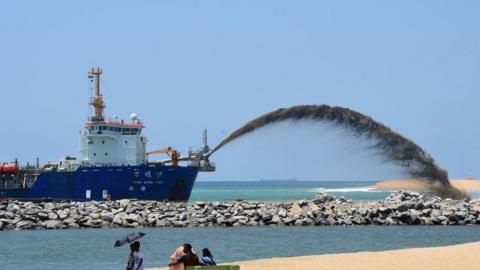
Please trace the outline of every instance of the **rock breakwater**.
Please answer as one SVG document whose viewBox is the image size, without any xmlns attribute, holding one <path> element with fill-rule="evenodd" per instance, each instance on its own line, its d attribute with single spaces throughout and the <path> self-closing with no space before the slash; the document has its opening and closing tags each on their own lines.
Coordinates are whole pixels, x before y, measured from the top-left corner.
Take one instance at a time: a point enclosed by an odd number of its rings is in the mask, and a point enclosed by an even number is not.
<svg viewBox="0 0 480 270">
<path fill-rule="evenodd" d="M 66 229 L 71 228 L 117 228 L 158 227 L 265 226 L 322 226 L 345 225 L 480 225 L 480 202 L 476 200 L 453 200 L 411 192 L 394 192 L 382 201 L 354 202 L 341 197 L 336 198 L 326 193 L 319 193 L 315 199 L 292 202 L 271 202 L 249 201 L 179 203 L 169 202 L 123 200 L 107 202 L 43 202 L 39 203 L 16 201 L 0 201 L 0 230 Z"/>
</svg>

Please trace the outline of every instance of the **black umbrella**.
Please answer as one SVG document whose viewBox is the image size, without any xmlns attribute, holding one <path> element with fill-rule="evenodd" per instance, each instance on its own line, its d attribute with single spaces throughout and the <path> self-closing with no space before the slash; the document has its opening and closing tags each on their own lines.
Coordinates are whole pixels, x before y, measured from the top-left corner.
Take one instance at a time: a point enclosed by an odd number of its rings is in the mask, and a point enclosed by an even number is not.
<svg viewBox="0 0 480 270">
<path fill-rule="evenodd" d="M 121 239 L 116 241 L 114 247 L 119 247 L 125 244 L 126 243 L 131 243 L 138 239 L 139 239 L 146 235 L 145 233 L 141 232 L 134 232 L 127 235 L 127 236 Z"/>
</svg>

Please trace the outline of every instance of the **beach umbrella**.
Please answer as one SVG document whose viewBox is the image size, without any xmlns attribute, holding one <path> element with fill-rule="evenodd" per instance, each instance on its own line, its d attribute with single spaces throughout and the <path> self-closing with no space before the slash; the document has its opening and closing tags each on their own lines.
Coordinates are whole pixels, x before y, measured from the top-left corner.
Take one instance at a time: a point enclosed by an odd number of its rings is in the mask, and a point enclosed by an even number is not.
<svg viewBox="0 0 480 270">
<path fill-rule="evenodd" d="M 134 232 L 129 234 L 123 238 L 116 241 L 114 247 L 119 247 L 127 243 L 131 243 L 138 239 L 139 239 L 146 235 L 145 233 L 141 232 Z"/>
</svg>

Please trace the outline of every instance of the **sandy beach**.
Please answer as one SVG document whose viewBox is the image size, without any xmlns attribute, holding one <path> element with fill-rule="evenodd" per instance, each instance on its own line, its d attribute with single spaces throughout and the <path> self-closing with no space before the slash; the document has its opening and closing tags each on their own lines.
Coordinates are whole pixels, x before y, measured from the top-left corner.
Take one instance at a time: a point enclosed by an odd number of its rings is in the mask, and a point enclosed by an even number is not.
<svg viewBox="0 0 480 270">
<path fill-rule="evenodd" d="M 401 190 L 420 191 L 431 190 L 426 181 L 422 180 L 417 180 L 411 179 L 413 180 L 386 180 L 375 184 L 370 187 L 381 190 Z M 460 179 L 453 179 L 449 181 L 453 184 L 453 186 L 461 190 L 470 191 L 480 191 L 480 180 Z"/>
<path fill-rule="evenodd" d="M 363 252 L 339 254 L 334 254 L 294 257 L 264 259 L 229 263 L 239 265 L 241 270 L 290 270 L 294 269 L 311 270 L 324 269 L 337 270 L 351 270 L 390 269 L 394 270 L 413 269 L 445 270 L 470 269 L 480 269 L 480 262 L 477 257 L 480 252 L 480 242 L 472 243 L 442 247 L 405 249 L 376 252 Z M 149 270 L 165 270 L 169 268 L 153 268 Z"/>
</svg>

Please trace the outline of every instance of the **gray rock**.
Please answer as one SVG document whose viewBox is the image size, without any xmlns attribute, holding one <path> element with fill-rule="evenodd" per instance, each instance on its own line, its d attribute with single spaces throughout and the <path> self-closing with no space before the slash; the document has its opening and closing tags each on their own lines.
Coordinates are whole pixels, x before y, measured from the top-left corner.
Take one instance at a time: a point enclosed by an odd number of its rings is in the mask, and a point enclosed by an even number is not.
<svg viewBox="0 0 480 270">
<path fill-rule="evenodd" d="M 280 216 L 276 215 L 275 214 L 271 220 L 271 223 L 278 224 L 282 222 L 282 220 Z"/>
<path fill-rule="evenodd" d="M 33 228 L 35 225 L 35 223 L 30 221 L 19 221 L 19 222 L 15 224 L 15 226 L 16 230 L 29 229 Z"/>
<path fill-rule="evenodd" d="M 9 219 L 13 219 L 15 218 L 15 214 L 11 212 L 3 212 L 0 216 L 0 218 Z"/>
<path fill-rule="evenodd" d="M 272 220 L 273 216 L 271 212 L 269 211 L 262 211 L 260 214 L 261 217 L 264 222 L 268 222 L 268 221 Z"/>
<path fill-rule="evenodd" d="M 248 210 L 252 210 L 257 208 L 257 205 L 255 204 L 244 204 L 242 205 L 243 209 Z"/>
<path fill-rule="evenodd" d="M 385 225 L 386 221 L 380 218 L 376 217 L 373 219 L 373 223 L 377 225 Z"/>
<path fill-rule="evenodd" d="M 58 210 L 56 213 L 59 219 L 63 220 L 64 219 L 68 217 L 68 212 L 64 210 Z"/>
<path fill-rule="evenodd" d="M 402 212 L 406 211 L 410 209 L 415 209 L 415 203 L 410 202 L 406 201 L 403 201 L 395 207 L 396 210 L 400 212 Z"/>
<path fill-rule="evenodd" d="M 26 208 L 23 212 L 24 215 L 30 215 L 28 216 L 36 215 L 38 211 L 35 209 L 31 207 L 30 208 Z"/>
<path fill-rule="evenodd" d="M 333 201 L 335 198 L 331 195 L 324 191 L 320 191 L 315 197 L 315 199 L 313 201 L 314 204 L 319 205 L 328 202 Z"/>
<path fill-rule="evenodd" d="M 387 207 L 379 207 L 377 210 L 379 211 L 377 212 L 384 216 L 388 216 L 392 211 L 393 210 Z"/>
<path fill-rule="evenodd" d="M 102 212 L 100 215 L 100 217 L 101 219 L 109 222 L 113 221 L 114 217 L 114 214 L 110 212 Z"/>
<path fill-rule="evenodd" d="M 37 215 L 38 218 L 42 220 L 48 220 L 48 213 L 44 212 L 38 212 Z"/>
<path fill-rule="evenodd" d="M 57 220 L 49 220 L 45 221 L 45 227 L 48 229 L 57 229 L 61 227 L 61 222 Z"/>
<path fill-rule="evenodd" d="M 23 215 L 22 214 L 21 219 L 25 221 L 30 221 L 35 223 L 39 221 L 39 218 L 35 216 L 29 215 Z"/>
<path fill-rule="evenodd" d="M 394 221 L 392 217 L 387 217 L 385 220 L 385 225 L 397 225 L 397 222 L 395 220 Z"/>
<path fill-rule="evenodd" d="M 287 216 L 287 210 L 283 208 L 282 208 L 278 211 L 278 215 L 283 218 Z"/>
<path fill-rule="evenodd" d="M 67 227 L 71 228 L 72 229 L 76 229 L 81 227 L 77 224 L 75 223 L 74 223 L 68 223 Z"/>
<path fill-rule="evenodd" d="M 53 212 L 49 212 L 48 215 L 48 219 L 50 220 L 54 220 L 58 219 L 58 215 L 57 214 Z"/>
<path fill-rule="evenodd" d="M 355 216 L 351 221 L 353 224 L 358 225 L 364 225 L 365 223 L 365 219 L 361 216 Z"/>
</svg>

